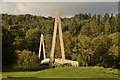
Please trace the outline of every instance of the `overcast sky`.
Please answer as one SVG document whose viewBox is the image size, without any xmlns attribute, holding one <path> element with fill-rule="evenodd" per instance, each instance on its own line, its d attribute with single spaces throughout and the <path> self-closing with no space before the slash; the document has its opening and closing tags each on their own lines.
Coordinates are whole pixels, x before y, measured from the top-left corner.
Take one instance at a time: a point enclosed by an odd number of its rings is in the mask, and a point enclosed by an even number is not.
<svg viewBox="0 0 120 80">
<path fill-rule="evenodd" d="M 116 2 L 120 1 L 120 0 L 0 0 L 0 1 L 5 2 Z"/>
<path fill-rule="evenodd" d="M 27 13 L 34 15 L 49 16 L 53 16 L 54 18 L 56 9 L 60 9 L 61 15 L 63 17 L 70 17 L 76 15 L 74 14 L 83 13 L 87 13 L 98 14 L 113 13 L 115 14 L 118 13 L 118 3 L 116 2 L 96 2 L 98 3 L 94 2 L 3 2 L 2 5 L 2 13 L 17 14 L 29 14 Z"/>
</svg>

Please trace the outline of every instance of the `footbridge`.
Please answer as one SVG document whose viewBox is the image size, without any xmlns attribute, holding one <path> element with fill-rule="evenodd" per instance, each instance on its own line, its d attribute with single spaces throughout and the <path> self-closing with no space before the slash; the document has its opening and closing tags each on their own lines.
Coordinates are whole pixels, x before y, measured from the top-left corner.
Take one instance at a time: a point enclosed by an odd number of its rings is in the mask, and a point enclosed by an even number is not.
<svg viewBox="0 0 120 80">
<path fill-rule="evenodd" d="M 61 24 L 60 11 L 58 10 L 56 10 L 56 14 L 54 26 L 54 30 L 53 34 L 52 45 L 51 49 L 50 58 L 46 58 L 45 50 L 44 43 L 43 34 L 41 34 L 40 42 L 39 53 L 38 57 L 40 58 L 41 54 L 41 45 L 43 45 L 42 48 L 43 46 L 42 50 L 43 48 L 43 56 L 44 58 L 41 62 L 41 64 L 49 63 L 49 67 L 51 68 L 55 65 L 53 64 L 62 64 L 69 63 L 74 66 L 79 66 L 78 62 L 77 61 L 73 61 L 71 60 L 65 59 L 64 46 L 62 32 Z M 59 31 L 60 44 L 61 52 L 61 57 L 63 58 L 58 58 L 56 59 L 54 58 L 55 46 L 56 41 L 57 27 Z"/>
</svg>

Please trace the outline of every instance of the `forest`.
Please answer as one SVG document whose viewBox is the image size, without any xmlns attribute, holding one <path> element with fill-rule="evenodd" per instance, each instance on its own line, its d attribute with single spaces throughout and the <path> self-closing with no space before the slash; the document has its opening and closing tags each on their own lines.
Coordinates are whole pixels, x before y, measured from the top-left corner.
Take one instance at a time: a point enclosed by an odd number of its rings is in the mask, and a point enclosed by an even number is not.
<svg viewBox="0 0 120 80">
<path fill-rule="evenodd" d="M 74 61 L 78 61 L 80 66 L 98 66 L 115 68 L 119 69 L 120 67 L 120 55 L 118 54 L 120 50 L 119 48 L 120 46 L 120 42 L 119 44 L 120 39 L 118 38 L 120 34 L 120 19 L 118 14 L 109 14 L 107 13 L 103 15 L 99 14 L 97 14 L 91 15 L 90 13 L 86 14 L 80 13 L 72 17 L 68 18 L 67 17 L 61 18 L 62 26 L 63 37 L 65 50 L 65 55 L 66 59 L 72 60 Z M 19 15 L 6 14 L 2 14 L 2 23 L 0 24 L 2 27 L 2 59 L 3 71 L 10 70 L 16 70 L 20 69 L 25 70 L 40 70 L 44 66 L 45 69 L 45 66 L 40 64 L 40 60 L 38 58 L 39 47 L 41 34 L 45 35 L 44 36 L 45 46 L 45 51 L 48 58 L 50 55 L 52 41 L 54 25 L 55 18 L 50 16 L 49 17 L 39 16 L 29 14 Z M 61 56 L 60 46 L 59 41 L 59 36 L 57 31 L 56 47 L 55 48 L 55 58 L 60 58 Z"/>
</svg>

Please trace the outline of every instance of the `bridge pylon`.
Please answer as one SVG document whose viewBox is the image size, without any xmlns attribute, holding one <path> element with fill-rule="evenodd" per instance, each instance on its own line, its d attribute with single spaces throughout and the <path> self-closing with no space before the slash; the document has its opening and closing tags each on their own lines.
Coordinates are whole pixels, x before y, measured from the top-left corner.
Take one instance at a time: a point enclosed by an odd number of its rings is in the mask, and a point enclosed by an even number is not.
<svg viewBox="0 0 120 80">
<path fill-rule="evenodd" d="M 40 57 L 42 54 L 41 48 L 42 50 L 43 49 L 43 58 L 46 59 L 45 51 L 44 40 L 43 34 L 41 34 L 40 43 L 39 49 L 39 53 L 38 57 L 40 60 Z M 42 47 L 43 47 L 43 48 L 42 48 Z"/>
<path fill-rule="evenodd" d="M 64 47 L 63 38 L 61 25 L 60 12 L 59 10 L 56 10 L 56 14 L 54 26 L 54 30 L 53 34 L 52 45 L 50 57 L 50 65 L 49 65 L 51 69 L 53 66 L 55 61 L 54 56 L 55 47 L 56 39 L 57 27 L 59 31 L 60 42 L 61 52 L 62 59 L 65 59 Z"/>
</svg>

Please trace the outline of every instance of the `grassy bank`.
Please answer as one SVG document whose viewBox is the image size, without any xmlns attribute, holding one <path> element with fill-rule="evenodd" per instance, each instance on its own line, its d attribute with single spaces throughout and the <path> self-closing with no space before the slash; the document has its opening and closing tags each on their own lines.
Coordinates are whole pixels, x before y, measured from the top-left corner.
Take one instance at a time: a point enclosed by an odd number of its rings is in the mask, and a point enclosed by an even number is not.
<svg viewBox="0 0 120 80">
<path fill-rule="evenodd" d="M 50 69 L 39 71 L 33 71 L 17 72 L 3 72 L 2 75 L 3 78 L 10 77 L 27 77 L 42 78 L 118 78 L 118 70 L 110 69 L 106 69 L 102 67 L 60 67 L 56 68 Z"/>
</svg>

